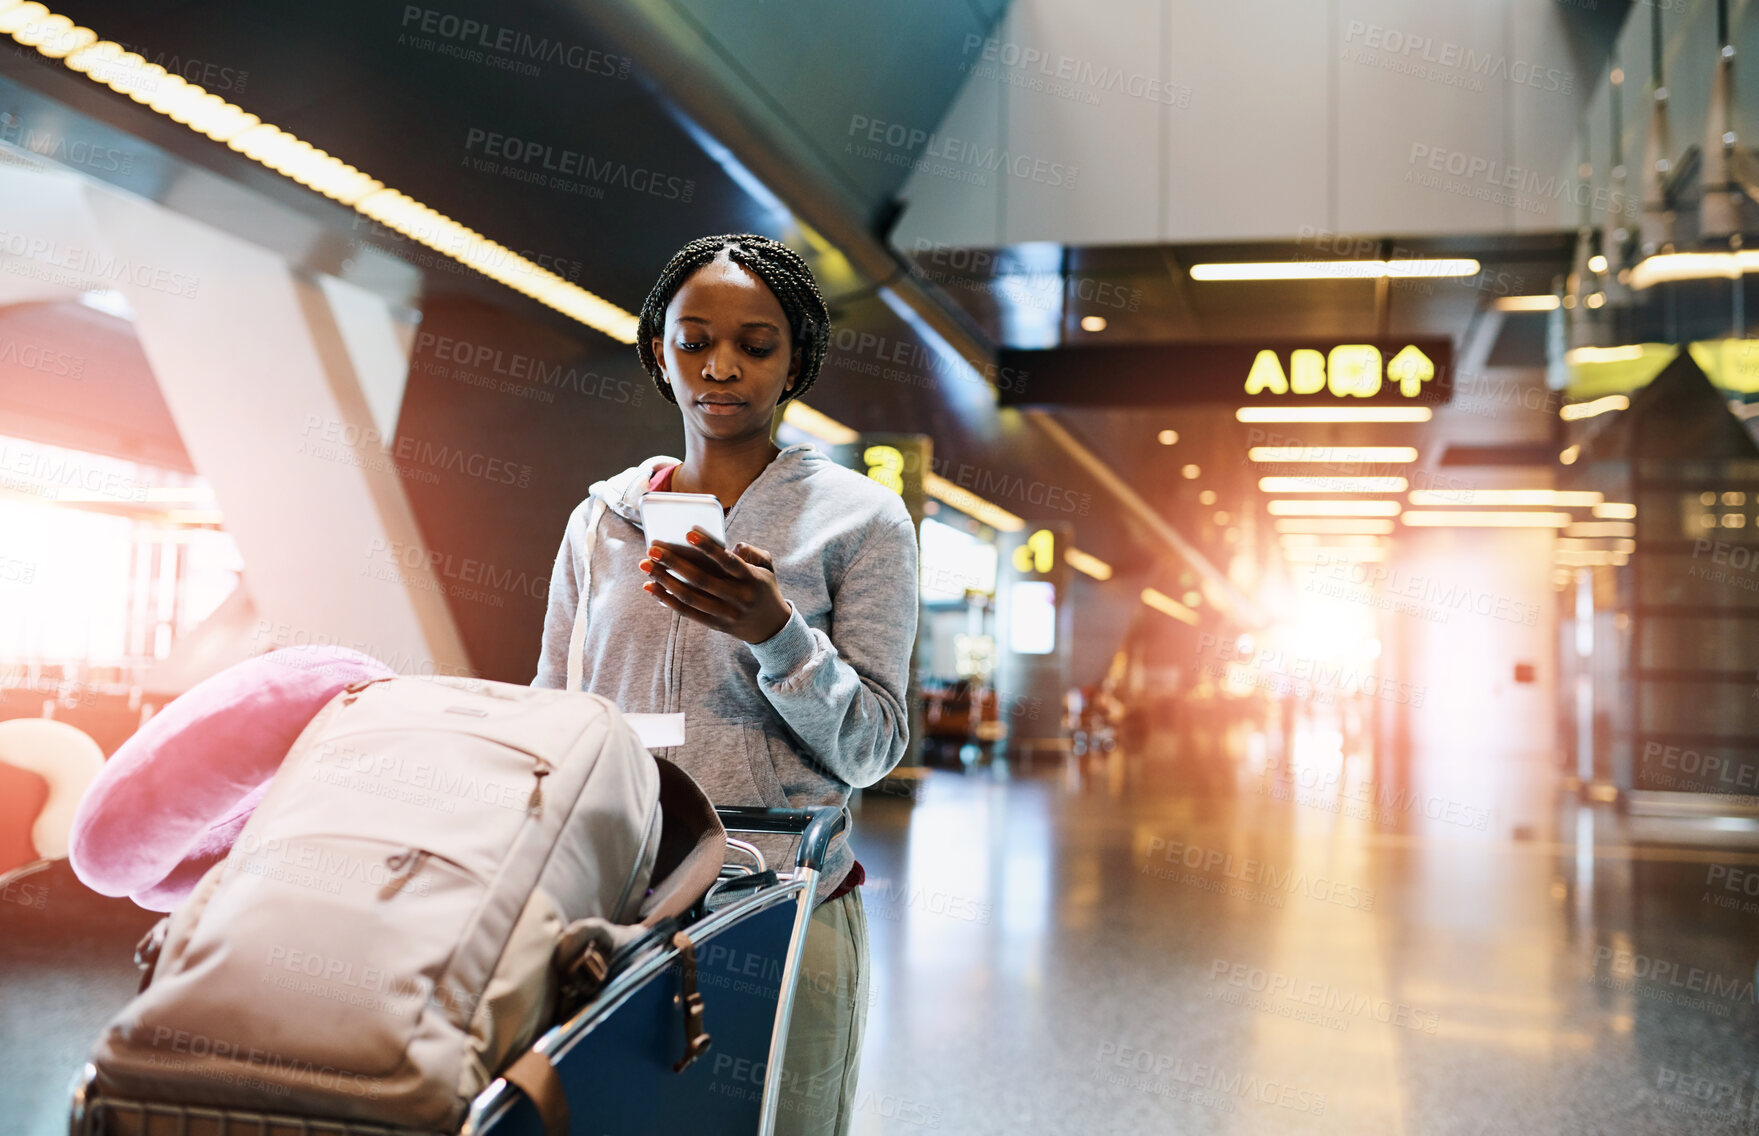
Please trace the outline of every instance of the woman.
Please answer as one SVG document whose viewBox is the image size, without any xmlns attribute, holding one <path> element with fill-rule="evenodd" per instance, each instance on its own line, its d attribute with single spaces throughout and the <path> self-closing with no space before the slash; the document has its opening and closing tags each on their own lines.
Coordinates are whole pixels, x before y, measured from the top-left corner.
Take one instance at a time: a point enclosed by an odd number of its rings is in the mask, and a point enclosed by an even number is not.
<svg viewBox="0 0 1759 1136">
<path fill-rule="evenodd" d="M 906 689 L 917 615 L 916 541 L 910 515 L 897 495 L 802 444 L 779 450 L 771 438 L 777 406 L 809 389 L 818 374 L 831 333 L 828 312 L 805 262 L 785 246 L 761 236 L 735 235 L 693 240 L 668 263 L 639 315 L 637 352 L 664 397 L 680 406 L 686 458 L 654 457 L 592 488 L 570 517 L 553 575 L 536 686 L 564 688 L 573 662 L 581 666 L 581 688 L 607 696 L 625 712 L 684 715 L 683 743 L 654 751 L 687 769 L 719 805 L 844 806 L 852 788 L 874 784 L 896 765 L 907 743 Z M 845 1132 L 852 1112 L 868 985 L 868 937 L 858 887 L 864 876 L 843 836 L 829 852 L 807 938 L 785 1063 L 779 1132 Z M 698 529 L 685 544 L 648 543 L 640 527 L 640 498 L 653 489 L 714 494 L 723 505 L 729 550 Z"/>
</svg>

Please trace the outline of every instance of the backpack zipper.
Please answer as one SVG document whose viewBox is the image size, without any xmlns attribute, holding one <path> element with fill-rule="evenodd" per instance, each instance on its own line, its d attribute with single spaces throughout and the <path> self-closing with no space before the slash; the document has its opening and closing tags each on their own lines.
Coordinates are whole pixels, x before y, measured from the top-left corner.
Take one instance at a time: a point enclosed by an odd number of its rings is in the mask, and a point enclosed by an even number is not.
<svg viewBox="0 0 1759 1136">
<path fill-rule="evenodd" d="M 554 767 L 546 759 L 533 755 L 536 764 L 534 770 L 535 782 L 527 803 L 527 817 L 536 817 L 541 815 L 543 800 L 542 791 L 543 779 L 553 771 Z"/>
</svg>

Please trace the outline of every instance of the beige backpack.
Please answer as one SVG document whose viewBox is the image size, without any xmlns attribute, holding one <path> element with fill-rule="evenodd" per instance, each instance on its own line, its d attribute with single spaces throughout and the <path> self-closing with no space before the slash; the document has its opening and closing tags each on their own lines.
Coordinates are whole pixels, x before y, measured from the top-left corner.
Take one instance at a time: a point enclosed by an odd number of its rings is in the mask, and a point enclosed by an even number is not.
<svg viewBox="0 0 1759 1136">
<path fill-rule="evenodd" d="M 155 968 L 142 993 L 104 1030 L 92 1059 L 99 1095 L 378 1123 L 408 1129 L 455 1132 L 475 1095 L 521 1057 L 543 1028 L 597 991 L 629 946 L 647 934 L 668 934 L 670 920 L 699 901 L 721 870 L 726 835 L 708 799 L 685 773 L 649 754 L 612 704 L 600 696 L 469 679 L 400 677 L 355 685 L 327 704 L 298 739 L 233 849 L 164 925 Z"/>
</svg>

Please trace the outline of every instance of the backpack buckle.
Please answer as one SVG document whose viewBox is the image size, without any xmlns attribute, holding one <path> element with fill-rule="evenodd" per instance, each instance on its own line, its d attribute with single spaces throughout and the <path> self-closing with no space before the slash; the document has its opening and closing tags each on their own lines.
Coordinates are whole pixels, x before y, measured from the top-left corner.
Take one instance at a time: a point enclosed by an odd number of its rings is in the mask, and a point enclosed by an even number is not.
<svg viewBox="0 0 1759 1136">
<path fill-rule="evenodd" d="M 682 964 L 679 995 L 673 1000 L 683 1007 L 686 1050 L 683 1056 L 673 1067 L 674 1073 L 681 1073 L 710 1049 L 711 1038 L 704 1028 L 704 1002 L 697 988 L 696 960 L 694 944 L 686 932 L 679 931 L 672 937 L 672 945 L 679 950 Z"/>
</svg>

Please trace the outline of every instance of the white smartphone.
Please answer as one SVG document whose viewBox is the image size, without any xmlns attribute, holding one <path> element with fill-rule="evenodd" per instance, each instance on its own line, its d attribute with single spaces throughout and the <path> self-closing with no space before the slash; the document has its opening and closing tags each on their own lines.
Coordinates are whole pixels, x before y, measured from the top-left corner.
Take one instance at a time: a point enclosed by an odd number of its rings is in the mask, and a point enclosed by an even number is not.
<svg viewBox="0 0 1759 1136">
<path fill-rule="evenodd" d="M 711 494 L 650 491 L 641 497 L 642 526 L 647 540 L 676 544 L 687 544 L 686 536 L 694 527 L 701 526 L 719 543 L 725 547 L 726 540 L 722 507 L 717 497 Z"/>
</svg>

